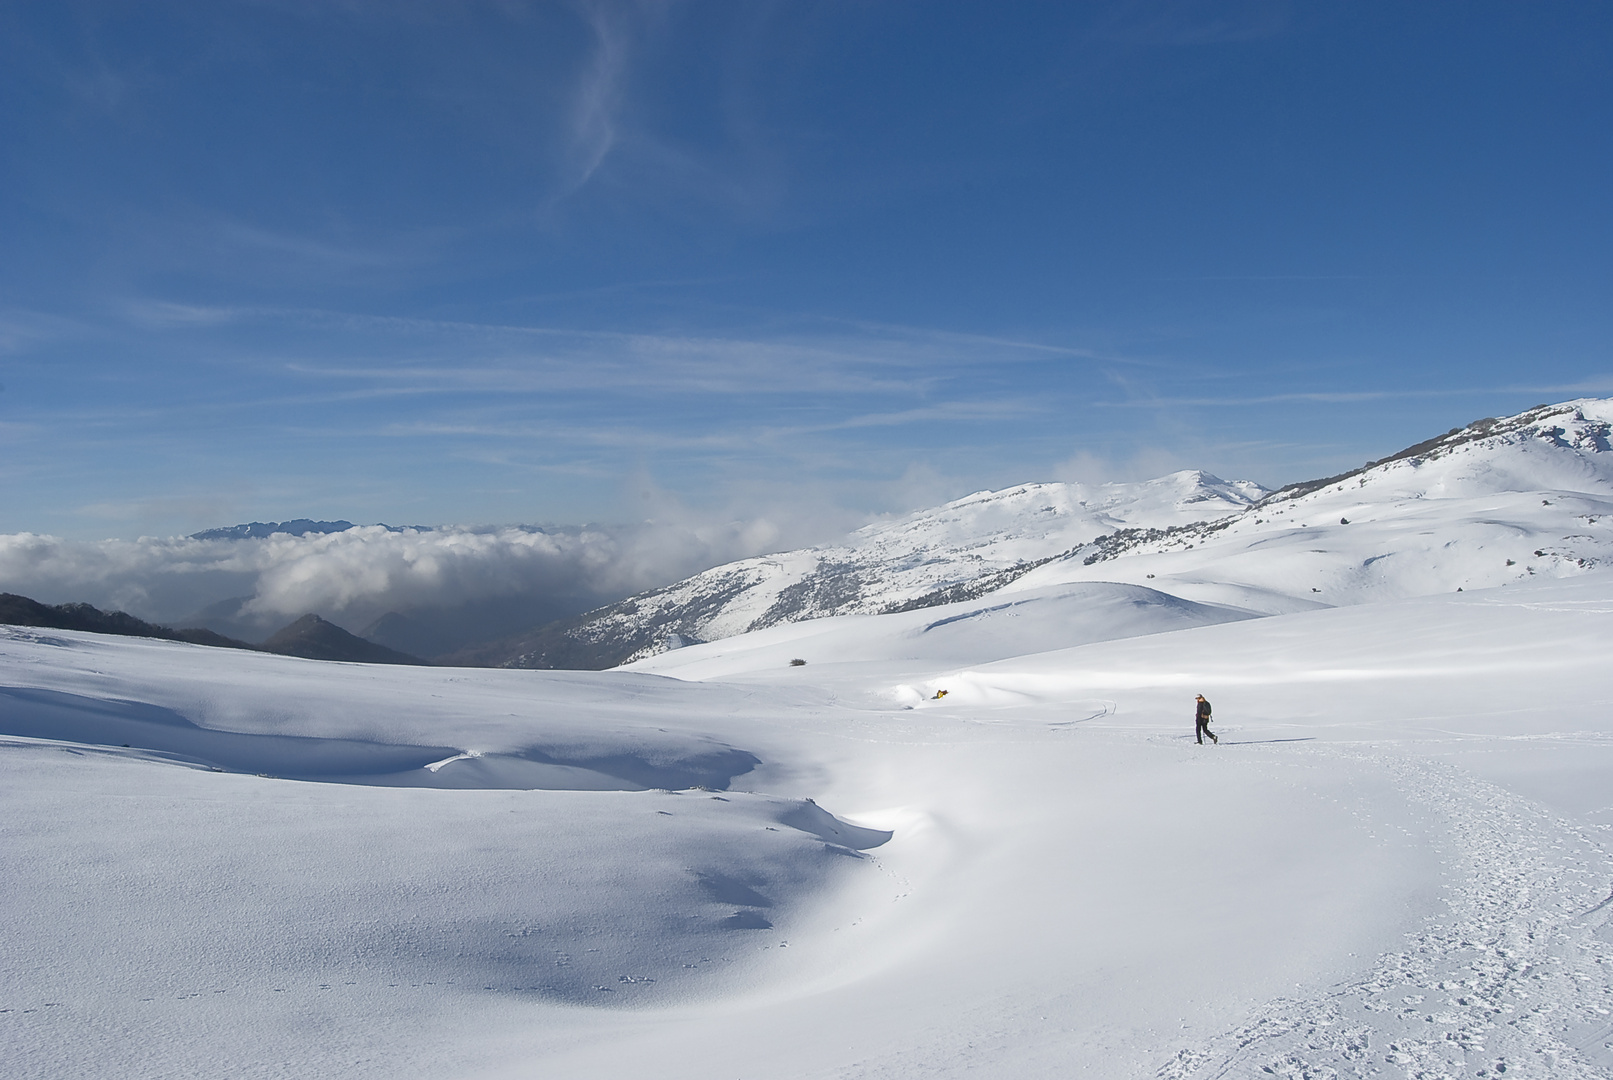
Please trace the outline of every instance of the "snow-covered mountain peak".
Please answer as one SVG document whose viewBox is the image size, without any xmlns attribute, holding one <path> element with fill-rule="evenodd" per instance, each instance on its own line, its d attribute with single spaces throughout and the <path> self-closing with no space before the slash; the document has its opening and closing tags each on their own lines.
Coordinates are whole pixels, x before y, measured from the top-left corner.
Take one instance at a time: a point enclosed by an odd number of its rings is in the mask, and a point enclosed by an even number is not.
<svg viewBox="0 0 1613 1080">
<path fill-rule="evenodd" d="M 1613 399 L 1582 399 L 1538 407 L 1510 417 L 1483 419 L 1408 448 L 1392 456 L 1339 475 L 1283 489 L 1271 497 L 1270 502 L 1327 500 L 1328 496 L 1370 488 L 1377 498 L 1463 498 L 1504 491 L 1561 490 L 1603 494 L 1613 487 Z"/>
<path fill-rule="evenodd" d="M 1479 420 L 1347 473 L 1282 489 L 1242 514 L 1171 530 L 1118 531 L 1084 552 L 1029 573 L 1011 586 L 1016 592 L 1079 580 L 1142 583 L 1183 597 L 1267 611 L 1294 610 L 1295 605 L 1340 605 L 1516 583 L 1537 577 L 1577 575 L 1613 561 L 1613 400 L 1583 399 L 1531 409 L 1511 417 Z"/>
<path fill-rule="evenodd" d="M 1142 482 L 1089 484 L 1070 482 L 1032 483 L 994 491 L 979 491 L 935 508 L 919 511 L 892 521 L 876 522 L 857 531 L 846 545 L 854 549 L 892 554 L 898 549 L 927 550 L 944 547 L 975 551 L 1020 542 L 1027 550 L 1006 553 L 1012 559 L 1035 559 L 1060 552 L 1103 533 L 1126 527 L 1164 527 L 1217 518 L 1246 509 L 1270 492 L 1252 481 L 1228 482 L 1200 470 L 1186 470 Z"/>
<path fill-rule="evenodd" d="M 969 601 L 1003 590 L 1016 594 L 1081 581 L 1121 582 L 1251 612 L 1283 611 L 1500 584 L 1533 576 L 1577 573 L 1613 559 L 1613 453 L 1608 450 L 1613 401 L 1582 399 L 1467 425 L 1350 472 L 1270 493 L 1259 485 L 1191 469 L 1136 483 L 1036 483 L 973 493 L 938 507 L 867 525 L 842 542 L 731 563 L 582 616 L 572 625 L 549 628 L 518 647 L 516 666 L 590 666 L 651 656 L 675 647 L 827 616 L 895 613 Z"/>
<path fill-rule="evenodd" d="M 589 666 L 649 656 L 683 644 L 708 641 L 811 618 L 908 610 L 985 595 L 1034 567 L 1124 528 L 1166 528 L 1239 514 L 1267 492 L 1251 481 L 1226 482 L 1207 473 L 1190 470 L 1139 483 L 1036 483 L 970 494 L 941 506 L 863 527 L 840 544 L 803 549 L 721 565 L 678 583 L 589 613 L 573 624 L 513 644 L 515 666 Z"/>
</svg>

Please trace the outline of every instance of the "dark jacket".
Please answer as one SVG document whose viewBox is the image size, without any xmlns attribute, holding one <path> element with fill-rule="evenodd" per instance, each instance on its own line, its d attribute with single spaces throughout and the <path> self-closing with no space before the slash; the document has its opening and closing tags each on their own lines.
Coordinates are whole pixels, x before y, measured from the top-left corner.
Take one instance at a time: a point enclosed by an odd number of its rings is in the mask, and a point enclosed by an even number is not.
<svg viewBox="0 0 1613 1080">
<path fill-rule="evenodd" d="M 1211 704 L 1206 700 L 1201 700 L 1197 703 L 1196 716 L 1197 719 L 1207 721 L 1211 715 Z"/>
</svg>

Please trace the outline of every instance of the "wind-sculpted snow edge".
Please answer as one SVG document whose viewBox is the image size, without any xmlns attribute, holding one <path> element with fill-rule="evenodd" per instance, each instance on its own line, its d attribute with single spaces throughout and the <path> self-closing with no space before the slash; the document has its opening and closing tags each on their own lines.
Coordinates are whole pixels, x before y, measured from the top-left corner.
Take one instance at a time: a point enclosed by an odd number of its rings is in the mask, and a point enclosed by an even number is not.
<svg viewBox="0 0 1613 1080">
<path fill-rule="evenodd" d="M 620 751 L 607 754 L 576 754 L 559 748 L 535 746 L 516 752 L 483 753 L 438 745 L 389 744 L 366 740 L 223 731 L 200 726 L 171 709 L 136 701 L 102 699 L 47 689 L 0 686 L 0 734 L 146 751 L 222 771 L 249 773 L 273 778 L 376 786 L 548 790 L 728 789 L 734 778 L 752 770 L 762 759 L 747 751 L 721 746 L 675 756 Z"/>
</svg>

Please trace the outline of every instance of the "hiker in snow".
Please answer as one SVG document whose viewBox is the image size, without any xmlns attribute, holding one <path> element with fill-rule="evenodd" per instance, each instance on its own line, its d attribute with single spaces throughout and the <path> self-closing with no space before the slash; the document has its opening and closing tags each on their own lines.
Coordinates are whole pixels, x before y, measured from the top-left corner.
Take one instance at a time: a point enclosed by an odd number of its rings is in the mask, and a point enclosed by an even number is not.
<svg viewBox="0 0 1613 1080">
<path fill-rule="evenodd" d="M 1211 716 L 1211 704 L 1201 695 L 1196 695 L 1196 736 L 1198 744 L 1202 745 L 1204 736 L 1208 735 L 1212 742 L 1218 744 L 1218 737 L 1209 729 L 1209 723 Z"/>
</svg>

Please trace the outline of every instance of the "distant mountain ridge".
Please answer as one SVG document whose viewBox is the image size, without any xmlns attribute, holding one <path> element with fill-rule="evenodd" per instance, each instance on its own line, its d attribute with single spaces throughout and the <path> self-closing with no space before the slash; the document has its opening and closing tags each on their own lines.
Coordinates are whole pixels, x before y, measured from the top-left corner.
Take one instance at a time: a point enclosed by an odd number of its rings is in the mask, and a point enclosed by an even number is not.
<svg viewBox="0 0 1613 1080">
<path fill-rule="evenodd" d="M 252 522 L 210 529 L 188 535 L 191 540 L 234 540 L 267 538 L 279 534 L 298 536 L 336 534 L 362 527 L 346 520 L 326 521 L 307 519 L 295 519 L 282 522 Z M 391 532 L 413 531 L 432 532 L 434 527 L 417 525 L 393 526 L 378 522 L 375 526 Z"/>
<path fill-rule="evenodd" d="M 200 628 L 175 629 L 150 623 L 120 611 L 103 611 L 85 603 L 46 605 L 20 595 L 0 592 L 0 624 L 81 631 L 127 637 L 142 637 L 320 660 L 411 665 L 424 665 L 428 662 L 362 639 L 312 614 L 301 617 L 257 646 Z"/>
<path fill-rule="evenodd" d="M 204 540 L 227 540 L 264 538 L 277 534 L 300 536 L 315 534 L 327 534 L 344 532 L 355 527 L 353 523 L 345 520 L 331 521 L 318 521 L 307 519 L 295 519 L 284 522 L 254 522 L 205 530 L 190 535 L 189 539 Z"/>
<path fill-rule="evenodd" d="M 1613 400 L 1583 399 L 1534 408 L 1508 418 L 1485 418 L 1344 474 L 1282 488 L 1239 516 L 1169 528 L 1122 530 L 1036 570 L 1006 587 L 1007 592 L 1086 580 L 1144 584 L 1190 599 L 1228 604 L 1263 613 L 1297 609 L 1296 605 L 1346 605 L 1454 590 L 1499 587 L 1535 576 L 1572 576 L 1613 562 Z"/>
<path fill-rule="evenodd" d="M 1430 483 L 1407 485 L 1409 497 L 1426 498 L 1431 494 L 1492 494 L 1522 485 L 1526 490 L 1542 479 L 1568 483 L 1567 490 L 1577 490 L 1585 480 L 1591 488 L 1613 487 L 1613 401 L 1589 399 L 1552 406 L 1543 405 L 1509 418 L 1486 418 L 1336 476 L 1290 485 L 1270 494 L 1252 509 L 1282 513 L 1295 506 L 1322 501 L 1322 496 L 1357 495 L 1371 483 L 1379 487 L 1418 476 Z M 1152 545 L 1206 539 L 1233 526 L 1239 519 L 1226 518 L 1218 521 L 1194 523 L 1161 530 L 1126 529 L 1105 538 L 1086 559 L 1087 564 L 1147 550 Z M 1429 469 L 1437 463 L 1460 466 L 1461 458 L 1483 448 L 1482 444 L 1538 451 L 1543 447 L 1591 455 L 1610 454 L 1607 459 L 1577 457 L 1542 461 L 1559 467 L 1524 477 L 1499 469 L 1493 457 L 1479 462 L 1480 469 L 1466 471 Z"/>
<path fill-rule="evenodd" d="M 846 543 L 743 560 L 508 639 L 443 657 L 440 662 L 517 667 L 604 667 L 646 658 L 668 650 L 818 617 L 906 611 L 1081 581 L 1133 583 L 1254 614 L 1497 585 L 1535 575 L 1576 573 L 1613 560 L 1613 400 L 1583 399 L 1478 421 L 1344 473 L 1272 491 L 1190 470 L 1139 484 L 1033 484 L 975 495 L 855 532 Z"/>
<path fill-rule="evenodd" d="M 1131 585 L 1247 616 L 1494 586 L 1543 575 L 1566 576 L 1613 563 L 1613 400 L 1581 399 L 1474 422 L 1350 471 L 1273 490 L 1190 470 L 1142 483 L 1093 485 L 1042 483 L 984 492 L 858 530 L 842 542 L 727 563 L 677 582 L 443 656 L 430 645 L 447 637 L 440 612 L 388 613 L 357 637 L 312 615 L 281 631 L 274 652 L 373 662 L 420 663 L 402 649 L 417 646 L 440 664 L 600 670 L 671 650 L 818 618 L 898 613 L 1025 594 L 1092 581 Z M 193 631 L 175 631 L 83 605 L 62 605 L 34 624 L 194 640 Z M 251 524 L 196 535 L 247 539 L 301 529 L 296 535 L 340 531 L 350 523 L 299 521 Z M 528 598 L 510 597 L 500 617 L 507 628 L 544 617 Z M 211 644 L 247 645 L 221 636 Z"/>
<path fill-rule="evenodd" d="M 354 635 L 310 612 L 267 638 L 258 648 L 264 651 L 320 660 L 388 664 L 418 665 L 425 661 Z"/>
<path fill-rule="evenodd" d="M 253 650 L 255 646 L 202 628 L 174 629 L 150 623 L 120 611 L 103 611 L 85 603 L 43 604 L 28 597 L 10 593 L 0 593 L 0 624 L 44 628 L 73 630 L 124 636 L 148 637 L 203 645 Z"/>
<path fill-rule="evenodd" d="M 607 667 L 676 647 L 812 618 L 909 610 L 972 598 L 996 590 L 1054 558 L 1116 530 L 1136 526 L 1169 526 L 1239 513 L 1269 493 L 1251 481 L 1228 481 L 1191 469 L 1141 483 L 1119 484 L 1038 483 L 975 493 L 938 507 L 861 528 L 842 544 L 809 548 L 725 564 L 679 582 L 498 642 L 441 657 L 439 662 L 520 667 Z"/>
</svg>

